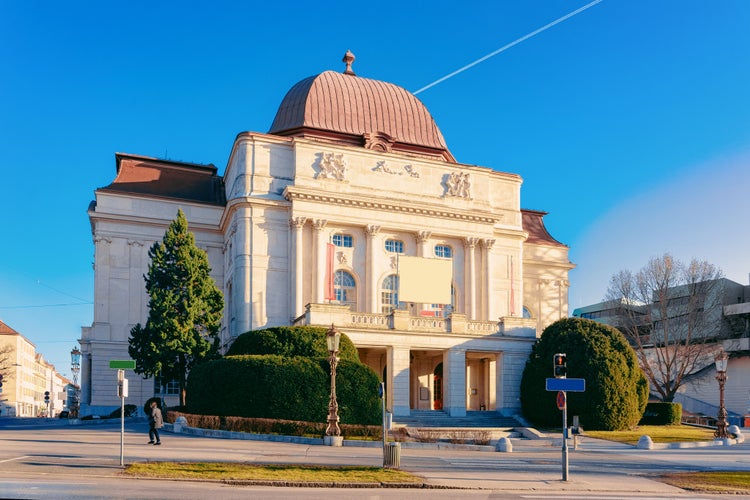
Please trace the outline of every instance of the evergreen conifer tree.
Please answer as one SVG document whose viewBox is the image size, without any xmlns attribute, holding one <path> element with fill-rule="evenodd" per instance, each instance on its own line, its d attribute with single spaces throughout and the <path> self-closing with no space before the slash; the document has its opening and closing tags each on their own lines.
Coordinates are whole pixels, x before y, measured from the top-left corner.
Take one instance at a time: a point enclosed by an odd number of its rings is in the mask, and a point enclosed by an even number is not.
<svg viewBox="0 0 750 500">
<path fill-rule="evenodd" d="M 217 357 L 218 353 L 220 324 L 224 305 L 222 293 L 210 276 L 210 268 L 206 252 L 196 246 L 194 236 L 188 229 L 188 223 L 183 211 L 179 210 L 176 218 L 170 225 L 161 242 L 156 242 L 149 250 L 150 264 L 145 278 L 146 290 L 149 296 L 149 313 L 145 328 L 139 323 L 130 332 L 128 353 L 136 362 L 135 372 L 147 376 L 161 376 L 163 380 L 178 380 L 180 387 L 180 406 L 184 406 L 187 374 L 195 364 Z"/>
</svg>

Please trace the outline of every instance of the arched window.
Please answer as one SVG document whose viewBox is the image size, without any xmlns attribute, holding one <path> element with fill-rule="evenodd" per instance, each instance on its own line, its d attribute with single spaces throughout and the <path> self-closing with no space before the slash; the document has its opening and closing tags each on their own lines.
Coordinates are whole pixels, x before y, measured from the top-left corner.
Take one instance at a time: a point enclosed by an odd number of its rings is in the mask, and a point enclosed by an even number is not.
<svg viewBox="0 0 750 500">
<path fill-rule="evenodd" d="M 527 307 L 523 307 L 522 317 L 525 318 L 532 318 L 532 316 L 531 312 Z"/>
<path fill-rule="evenodd" d="M 397 308 L 399 304 L 398 297 L 398 290 L 399 280 L 398 276 L 394 274 L 386 277 L 383 281 L 381 288 L 381 312 L 384 314 L 390 314 L 391 311 Z"/>
<path fill-rule="evenodd" d="M 342 270 L 335 271 L 334 280 L 334 288 L 336 300 L 343 305 L 348 305 L 352 311 L 356 311 L 357 307 L 356 290 L 356 283 L 352 275 L 346 271 Z"/>
</svg>

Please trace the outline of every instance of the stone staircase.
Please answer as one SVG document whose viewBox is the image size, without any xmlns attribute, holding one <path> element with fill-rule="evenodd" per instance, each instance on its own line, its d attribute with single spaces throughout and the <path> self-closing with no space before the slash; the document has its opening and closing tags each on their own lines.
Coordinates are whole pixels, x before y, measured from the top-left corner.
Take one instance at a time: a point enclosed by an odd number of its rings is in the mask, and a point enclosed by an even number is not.
<svg viewBox="0 0 750 500">
<path fill-rule="evenodd" d="M 466 417 L 451 417 L 447 412 L 440 410 L 411 410 L 411 416 L 393 416 L 393 427 L 426 428 L 443 428 L 452 429 L 481 428 L 510 430 L 515 427 L 519 427 L 522 425 L 512 417 L 507 417 L 493 411 L 468 411 Z"/>
</svg>

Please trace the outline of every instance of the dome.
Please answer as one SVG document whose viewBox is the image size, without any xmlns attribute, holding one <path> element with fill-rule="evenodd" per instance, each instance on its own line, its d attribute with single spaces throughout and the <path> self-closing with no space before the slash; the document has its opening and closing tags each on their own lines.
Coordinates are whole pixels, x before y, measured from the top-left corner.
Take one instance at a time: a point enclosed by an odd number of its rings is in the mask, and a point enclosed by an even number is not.
<svg viewBox="0 0 750 500">
<path fill-rule="evenodd" d="M 403 88 L 387 82 L 358 77 L 350 68 L 355 57 L 348 51 L 344 58 L 348 69 L 343 73 L 327 71 L 300 81 L 290 89 L 282 101 L 269 132 L 276 135 L 305 137 L 338 143 L 361 146 L 372 150 L 403 152 L 455 162 L 445 143 L 442 135 L 430 113 L 418 98 Z"/>
</svg>

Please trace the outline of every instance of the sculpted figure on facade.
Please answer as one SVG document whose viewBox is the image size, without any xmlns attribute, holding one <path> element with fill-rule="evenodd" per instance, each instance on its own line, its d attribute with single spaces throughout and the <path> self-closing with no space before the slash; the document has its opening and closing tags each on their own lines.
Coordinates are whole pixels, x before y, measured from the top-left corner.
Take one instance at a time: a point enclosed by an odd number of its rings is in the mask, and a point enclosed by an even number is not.
<svg viewBox="0 0 750 500">
<path fill-rule="evenodd" d="M 447 195 L 469 199 L 470 197 L 470 183 L 469 174 L 464 172 L 452 172 L 446 182 L 447 190 Z"/>
<path fill-rule="evenodd" d="M 320 171 L 317 176 L 318 179 L 326 178 L 340 181 L 344 180 L 347 167 L 347 163 L 342 154 L 334 153 L 322 153 L 320 164 Z"/>
</svg>

